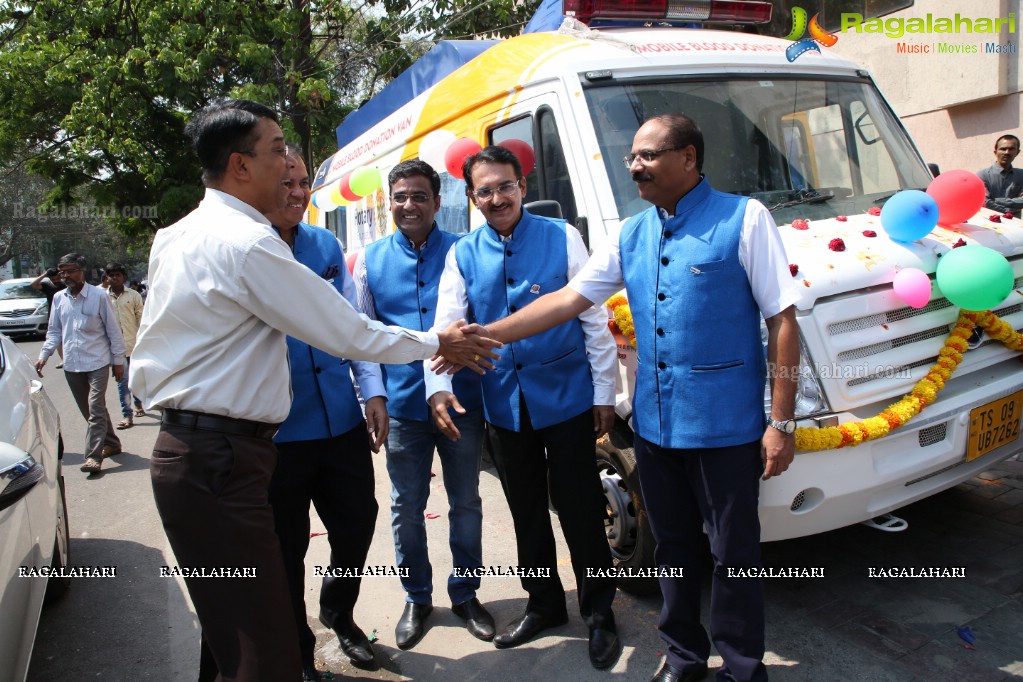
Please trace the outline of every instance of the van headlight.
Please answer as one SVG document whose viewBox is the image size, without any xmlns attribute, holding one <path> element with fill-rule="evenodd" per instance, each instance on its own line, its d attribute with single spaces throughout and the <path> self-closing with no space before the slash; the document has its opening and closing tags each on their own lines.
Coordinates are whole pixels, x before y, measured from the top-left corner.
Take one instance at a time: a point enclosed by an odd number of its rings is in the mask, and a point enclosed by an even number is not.
<svg viewBox="0 0 1023 682">
<path fill-rule="evenodd" d="M 812 359 L 800 335 L 800 353 L 798 373 L 798 383 L 795 404 L 795 419 L 802 419 L 830 412 L 830 408 L 815 372 Z M 765 382 L 764 397 L 765 412 L 770 415 L 771 405 L 771 381 L 769 376 Z M 768 329 L 761 319 L 761 334 L 765 363 L 768 357 L 767 352 Z"/>
</svg>

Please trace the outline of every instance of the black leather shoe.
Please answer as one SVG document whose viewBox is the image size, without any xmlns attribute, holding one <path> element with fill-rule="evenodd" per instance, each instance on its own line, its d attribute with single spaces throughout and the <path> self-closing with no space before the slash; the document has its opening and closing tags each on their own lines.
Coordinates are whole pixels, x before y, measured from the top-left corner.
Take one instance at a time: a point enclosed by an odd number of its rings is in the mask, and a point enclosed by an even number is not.
<svg viewBox="0 0 1023 682">
<path fill-rule="evenodd" d="M 516 647 L 529 641 L 543 630 L 559 626 L 568 622 L 567 613 L 556 617 L 547 617 L 534 613 L 526 612 L 522 617 L 510 624 L 506 631 L 494 637 L 493 641 L 496 648 L 500 649 Z"/>
<path fill-rule="evenodd" d="M 322 682 L 322 678 L 319 672 L 313 664 L 303 664 L 303 673 L 302 682 Z"/>
<path fill-rule="evenodd" d="M 403 613 L 398 622 L 395 629 L 396 645 L 403 650 L 410 649 L 421 640 L 425 633 L 425 620 L 432 611 L 432 606 L 406 602 Z"/>
<path fill-rule="evenodd" d="M 343 625 L 339 622 L 332 625 L 321 611 L 319 618 L 320 622 L 327 627 L 332 629 L 338 638 L 339 646 L 342 651 L 350 660 L 353 665 L 360 668 L 371 670 L 376 667 L 375 654 L 371 643 L 365 634 L 354 622 L 349 625 Z M 336 621 L 343 621 L 339 617 Z"/>
<path fill-rule="evenodd" d="M 494 638 L 496 630 L 493 618 L 476 597 L 465 602 L 452 606 L 451 611 L 464 621 L 469 632 L 475 637 L 483 641 L 490 641 Z"/>
<path fill-rule="evenodd" d="M 622 652 L 622 644 L 614 629 L 600 628 L 591 628 L 589 636 L 589 658 L 594 668 L 602 670 L 613 666 Z"/>
<path fill-rule="evenodd" d="M 707 677 L 708 669 L 706 664 L 700 664 L 686 668 L 685 671 L 669 664 L 665 658 L 659 671 L 651 678 L 650 682 L 699 682 Z"/>
</svg>

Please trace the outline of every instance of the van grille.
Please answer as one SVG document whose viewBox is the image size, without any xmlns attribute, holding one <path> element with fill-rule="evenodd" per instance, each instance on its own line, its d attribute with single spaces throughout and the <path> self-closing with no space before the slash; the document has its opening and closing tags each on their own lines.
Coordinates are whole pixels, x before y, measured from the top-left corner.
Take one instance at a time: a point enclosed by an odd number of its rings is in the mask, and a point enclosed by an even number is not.
<svg viewBox="0 0 1023 682">
<path fill-rule="evenodd" d="M 811 352 L 820 383 L 833 409 L 837 411 L 902 396 L 909 391 L 935 361 L 958 316 L 959 309 L 941 296 L 918 310 L 904 305 L 889 287 L 878 287 L 868 291 L 818 302 L 811 315 L 802 319 L 804 341 Z M 1012 357 L 1014 353 L 984 333 L 972 346 L 955 375 L 960 377 Z M 1003 306 L 995 309 L 995 313 L 1017 330 L 1023 328 L 1023 260 L 1011 261 L 1015 275 L 1014 290 Z"/>
<path fill-rule="evenodd" d="M 921 448 L 929 446 L 944 441 L 947 430 L 947 421 L 918 430 L 918 443 Z"/>
<path fill-rule="evenodd" d="M 35 312 L 35 308 L 30 308 L 26 309 L 20 309 L 9 311 L 0 312 L 0 317 L 9 318 L 20 318 L 30 316 Z"/>
</svg>

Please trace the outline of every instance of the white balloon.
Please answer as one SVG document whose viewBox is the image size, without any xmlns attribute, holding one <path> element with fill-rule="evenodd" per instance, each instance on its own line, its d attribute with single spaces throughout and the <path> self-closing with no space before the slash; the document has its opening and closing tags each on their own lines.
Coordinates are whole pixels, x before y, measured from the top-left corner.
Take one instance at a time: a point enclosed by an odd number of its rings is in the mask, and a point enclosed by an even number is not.
<svg viewBox="0 0 1023 682">
<path fill-rule="evenodd" d="M 445 172 L 445 154 L 449 146 L 456 141 L 456 137 L 454 133 L 446 130 L 434 130 L 424 136 L 420 144 L 419 151 L 419 158 L 432 166 L 439 173 Z"/>
<path fill-rule="evenodd" d="M 337 208 L 337 206 L 330 197 L 331 185 L 327 185 L 313 193 L 311 200 L 314 205 L 317 208 L 322 211 L 328 212 Z"/>
</svg>

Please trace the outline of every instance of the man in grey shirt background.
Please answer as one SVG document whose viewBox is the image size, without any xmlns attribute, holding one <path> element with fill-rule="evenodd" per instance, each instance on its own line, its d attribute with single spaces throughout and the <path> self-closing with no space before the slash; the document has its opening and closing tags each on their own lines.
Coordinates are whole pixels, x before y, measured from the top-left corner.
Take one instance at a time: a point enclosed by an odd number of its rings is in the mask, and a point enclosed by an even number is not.
<svg viewBox="0 0 1023 682">
<path fill-rule="evenodd" d="M 997 139 L 994 148 L 995 164 L 976 173 L 985 184 L 986 192 L 985 207 L 1001 213 L 1009 212 L 1018 219 L 1023 208 L 1023 169 L 1012 168 L 1012 163 L 1020 151 L 1020 139 L 1012 134 L 1005 134 Z"/>
</svg>

